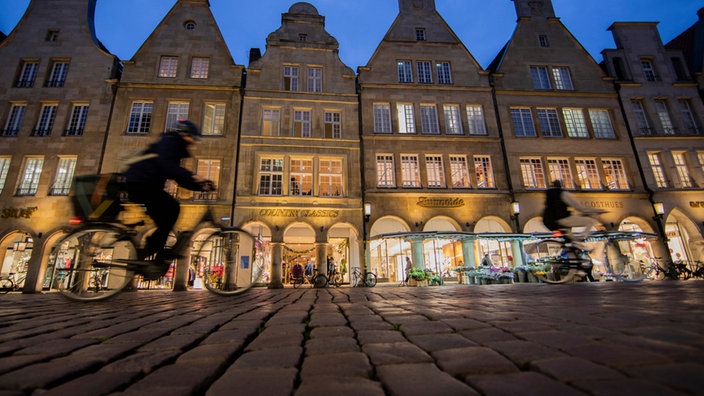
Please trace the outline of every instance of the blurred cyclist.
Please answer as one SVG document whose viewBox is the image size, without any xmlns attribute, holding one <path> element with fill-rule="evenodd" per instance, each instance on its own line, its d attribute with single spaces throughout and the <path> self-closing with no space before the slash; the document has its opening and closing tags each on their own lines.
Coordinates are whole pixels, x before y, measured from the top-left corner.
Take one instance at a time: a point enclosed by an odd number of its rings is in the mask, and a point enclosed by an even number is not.
<svg viewBox="0 0 704 396">
<path fill-rule="evenodd" d="M 560 180 L 554 180 L 550 188 L 546 192 L 546 201 L 543 216 L 543 222 L 550 231 L 567 229 L 567 233 L 565 236 L 566 242 L 575 241 L 581 243 L 591 235 L 592 229 L 598 221 L 594 218 L 587 215 L 606 213 L 604 210 L 591 208 L 585 206 L 579 203 L 575 197 L 570 193 L 562 188 L 562 184 Z M 579 212 L 588 216 L 573 215 L 570 210 L 570 207 Z M 581 233 L 575 234 L 572 229 L 576 227 L 584 229 Z M 580 249 L 585 249 L 581 245 Z"/>
</svg>

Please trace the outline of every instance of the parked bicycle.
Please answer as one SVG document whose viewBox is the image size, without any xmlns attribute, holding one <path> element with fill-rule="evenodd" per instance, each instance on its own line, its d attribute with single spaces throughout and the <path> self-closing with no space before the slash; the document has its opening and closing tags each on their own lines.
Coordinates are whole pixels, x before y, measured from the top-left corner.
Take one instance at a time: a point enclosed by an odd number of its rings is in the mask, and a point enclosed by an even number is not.
<svg viewBox="0 0 704 396">
<path fill-rule="evenodd" d="M 674 265 L 668 265 L 659 257 L 653 257 L 647 262 L 641 262 L 641 269 L 645 277 L 652 280 L 661 280 L 665 279 L 676 280 L 680 278 L 680 273 Z"/>
<path fill-rule="evenodd" d="M 7 293 L 11 291 L 18 291 L 22 286 L 24 282 L 25 276 L 23 275 L 19 275 L 15 272 L 11 272 L 6 275 L 0 275 L 0 293 Z"/>
<path fill-rule="evenodd" d="M 325 274 L 319 273 L 317 269 L 313 269 L 313 273 L 309 275 L 305 275 L 294 277 L 292 281 L 293 283 L 293 287 L 297 289 L 305 283 L 309 283 L 315 288 L 323 288 L 327 286 L 329 282 L 328 278 Z"/>
<path fill-rule="evenodd" d="M 351 275 L 351 281 L 350 283 L 352 287 L 374 287 L 377 282 L 377 276 L 375 273 L 366 271 L 362 274 L 361 270 L 357 267 L 353 267 Z"/>
<path fill-rule="evenodd" d="M 113 296 L 129 286 L 136 276 L 141 276 L 143 280 L 154 280 L 163 276 L 163 267 L 154 265 L 150 260 L 136 260 L 136 248 L 142 245 L 137 239 L 136 228 L 144 223 L 124 224 L 118 221 L 105 222 L 97 221 L 88 221 L 77 226 L 57 243 L 52 251 L 52 258 L 55 262 L 55 284 L 62 295 L 71 299 L 83 301 L 100 300 Z M 205 230 L 198 239 L 199 248 L 195 256 L 203 263 L 202 272 L 204 286 L 211 292 L 221 295 L 233 295 L 243 293 L 253 286 L 264 268 L 259 263 L 261 256 L 256 239 L 248 232 L 237 227 L 221 226 L 214 220 L 209 207 L 194 230 L 180 232 L 171 248 L 173 253 L 180 257 L 184 256 L 191 244 L 193 235 L 200 230 Z M 240 274 L 240 263 L 245 258 L 253 261 L 252 277 L 248 277 L 249 273 Z M 60 256 L 64 261 L 58 262 Z"/>
</svg>

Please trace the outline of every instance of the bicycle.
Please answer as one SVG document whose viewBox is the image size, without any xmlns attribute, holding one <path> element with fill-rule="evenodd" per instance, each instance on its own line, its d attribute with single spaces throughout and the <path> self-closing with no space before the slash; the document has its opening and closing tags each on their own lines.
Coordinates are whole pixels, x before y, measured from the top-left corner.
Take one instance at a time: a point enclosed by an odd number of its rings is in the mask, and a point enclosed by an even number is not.
<svg viewBox="0 0 704 396">
<path fill-rule="evenodd" d="M 656 257 L 651 258 L 649 264 L 645 265 L 642 262 L 641 265 L 642 271 L 645 277 L 652 280 L 662 280 L 666 279 L 675 280 L 679 279 L 680 275 L 679 271 L 673 266 L 664 265 L 664 267 L 660 265 L 662 262 L 662 258 Z"/>
<path fill-rule="evenodd" d="M 351 274 L 352 279 L 350 283 L 352 287 L 374 287 L 377 282 L 377 277 L 376 273 L 365 271 L 363 275 L 358 267 L 354 267 Z"/>
<path fill-rule="evenodd" d="M 88 221 L 77 226 L 59 241 L 52 250 L 51 256 L 55 263 L 56 286 L 61 294 L 69 299 L 81 301 L 102 300 L 110 297 L 129 287 L 135 276 L 142 276 L 143 280 L 155 280 L 164 275 L 165 268 L 151 261 L 136 259 L 137 247 L 142 245 L 137 241 L 137 227 L 144 223 L 124 224 L 118 221 Z M 214 220 L 209 206 L 195 229 L 180 232 L 169 253 L 181 258 L 189 247 L 191 239 L 196 232 L 205 230 L 205 237 L 198 239 L 199 247 L 195 257 L 204 262 L 202 272 L 204 286 L 208 291 L 221 295 L 231 295 L 240 294 L 250 289 L 262 273 L 263 266 L 259 265 L 261 257 L 256 238 L 246 231 L 237 227 L 221 226 Z M 245 257 L 254 258 L 252 276 L 248 284 L 239 277 L 239 263 L 244 262 Z M 66 258 L 64 263 L 58 263 L 60 257 Z M 251 246 L 251 251 L 245 249 Z"/>
<path fill-rule="evenodd" d="M 318 273 L 317 269 L 314 269 L 312 275 L 304 275 L 300 277 L 293 277 L 293 288 L 297 289 L 306 282 L 312 285 L 313 288 L 323 288 L 327 286 L 329 282 L 327 276 L 321 273 Z"/>
<path fill-rule="evenodd" d="M 632 282 L 640 282 L 645 279 L 645 275 L 641 272 L 634 271 L 632 267 L 628 263 L 624 263 L 625 265 L 624 271 L 620 272 L 614 272 L 614 269 L 607 255 L 605 262 L 606 272 L 604 273 L 599 273 L 600 280 L 605 281 Z M 600 232 L 608 239 L 606 243 L 606 249 L 613 245 L 614 241 L 619 240 L 637 239 L 643 235 L 639 233 L 635 234 L 628 232 Z"/>
<path fill-rule="evenodd" d="M 13 280 L 14 274 L 15 273 L 10 273 L 6 276 L 0 276 L 0 292 L 5 293 L 7 293 L 15 290 L 16 286 Z"/>
</svg>

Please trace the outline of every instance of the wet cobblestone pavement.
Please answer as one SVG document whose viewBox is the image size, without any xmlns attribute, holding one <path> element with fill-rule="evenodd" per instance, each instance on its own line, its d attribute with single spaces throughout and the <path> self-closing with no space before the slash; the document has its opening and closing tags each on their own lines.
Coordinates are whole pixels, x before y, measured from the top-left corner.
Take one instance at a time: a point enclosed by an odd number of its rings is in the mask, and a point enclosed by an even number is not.
<svg viewBox="0 0 704 396">
<path fill-rule="evenodd" d="M 626 283 L 611 282 L 567 285 L 523 284 L 479 286 L 340 288 L 318 289 L 254 289 L 242 296 L 222 297 L 203 291 L 178 292 L 162 291 L 123 293 L 108 301 L 88 303 L 71 302 L 56 294 L 8 294 L 0 296 L 0 395 L 278 395 L 704 395 L 704 281 L 689 281 Z"/>
</svg>

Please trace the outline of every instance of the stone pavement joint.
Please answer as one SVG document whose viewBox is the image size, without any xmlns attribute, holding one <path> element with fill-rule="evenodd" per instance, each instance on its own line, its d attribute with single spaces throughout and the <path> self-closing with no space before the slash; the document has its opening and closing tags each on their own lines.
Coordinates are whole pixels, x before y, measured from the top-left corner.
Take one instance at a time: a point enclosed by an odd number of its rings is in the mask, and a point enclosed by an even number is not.
<svg viewBox="0 0 704 396">
<path fill-rule="evenodd" d="M 566 285 L 529 284 L 472 286 L 451 284 L 441 287 L 413 288 L 380 285 L 374 288 L 282 289 L 255 289 L 229 299 L 202 291 L 181 292 L 155 291 L 118 294 L 113 300 L 91 303 L 73 303 L 54 293 L 38 294 L 9 293 L 0 297 L 0 395 L 211 395 L 476 395 L 558 394 L 563 395 L 700 395 L 704 393 L 704 314 L 704 282 L 690 282 L 658 281 L 627 284 L 612 282 Z"/>
</svg>

